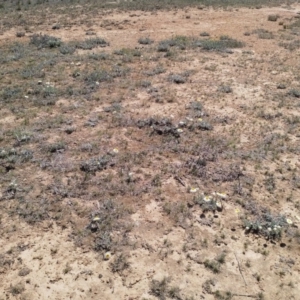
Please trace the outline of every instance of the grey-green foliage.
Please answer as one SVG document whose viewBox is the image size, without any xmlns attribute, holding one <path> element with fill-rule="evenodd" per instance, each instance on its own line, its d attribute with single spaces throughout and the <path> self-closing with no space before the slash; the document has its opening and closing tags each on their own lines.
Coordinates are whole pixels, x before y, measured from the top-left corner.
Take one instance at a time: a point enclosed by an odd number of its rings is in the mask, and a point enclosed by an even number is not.
<svg viewBox="0 0 300 300">
<path fill-rule="evenodd" d="M 183 50 L 185 49 L 189 46 L 191 46 L 193 38 L 185 36 L 175 36 L 174 38 L 160 41 L 157 48 L 157 51 L 162 52 L 167 52 L 169 51 L 171 47 L 175 47 L 181 49 L 179 50 Z"/>
<path fill-rule="evenodd" d="M 174 299 L 180 300 L 183 299 L 180 292 L 180 288 L 176 286 L 170 287 L 170 279 L 169 277 L 165 277 L 161 280 L 157 280 L 153 279 L 150 284 L 150 294 L 151 294 L 161 300 L 165 300 L 169 298 Z"/>
<path fill-rule="evenodd" d="M 117 255 L 113 262 L 110 265 L 112 272 L 121 272 L 126 269 L 129 268 L 130 265 L 126 255 L 122 253 L 118 255 Z"/>
<path fill-rule="evenodd" d="M 143 37 L 139 39 L 138 42 L 140 44 L 144 45 L 148 45 L 153 43 L 153 39 L 152 41 L 151 39 L 147 37 Z"/>
<path fill-rule="evenodd" d="M 30 39 L 30 44 L 34 45 L 35 46 L 39 49 L 46 48 L 56 48 L 61 46 L 62 44 L 62 43 L 61 39 L 58 38 L 53 36 L 37 34 L 34 34 Z"/>
<path fill-rule="evenodd" d="M 104 155 L 104 156 L 92 158 L 81 163 L 80 169 L 83 171 L 87 173 L 95 173 L 96 171 L 100 171 L 106 169 L 112 162 L 112 156 L 108 155 Z"/>
<path fill-rule="evenodd" d="M 244 43 L 228 36 L 221 36 L 218 40 L 214 39 L 206 39 L 195 41 L 195 45 L 206 51 L 226 51 L 227 49 L 240 48 L 244 46 Z"/>
<path fill-rule="evenodd" d="M 14 43 L 6 50 L 8 51 L 1 51 L 0 60 L 1 63 L 7 63 L 11 61 L 17 61 L 21 59 L 28 53 L 28 49 L 26 49 L 25 45 L 21 43 Z"/>
<path fill-rule="evenodd" d="M 288 95 L 298 98 L 300 98 L 300 89 L 291 89 L 288 93 Z"/>
<path fill-rule="evenodd" d="M 90 50 L 97 47 L 105 47 L 109 45 L 109 43 L 105 40 L 103 38 L 97 37 L 95 38 L 89 38 L 83 41 L 76 43 L 76 48 L 86 50 Z"/>
<path fill-rule="evenodd" d="M 59 51 L 60 49 L 60 53 L 65 55 L 69 54 L 73 54 L 76 50 L 77 49 L 73 46 L 68 44 L 64 44 L 60 47 Z"/>
<path fill-rule="evenodd" d="M 109 199 L 103 201 L 99 209 L 91 214 L 92 219 L 90 225 L 88 226 L 95 235 L 95 247 L 94 245 L 96 251 L 106 251 L 113 250 L 116 243 L 111 234 L 113 231 L 118 230 L 122 231 L 124 233 L 130 227 L 128 223 L 124 224 L 123 218 L 130 212 L 121 204 L 115 201 Z M 114 270 L 117 271 L 117 264 Z"/>
<path fill-rule="evenodd" d="M 255 216 L 253 219 L 245 218 L 243 221 L 246 232 L 258 234 L 264 236 L 269 239 L 275 240 L 281 238 L 283 231 L 288 225 L 286 216 L 280 214 L 276 215 L 267 210 L 263 209 L 250 208 L 251 204 L 249 202 L 245 207 L 249 209 L 253 209 L 253 212 Z"/>
<path fill-rule="evenodd" d="M 101 69 L 94 71 L 88 74 L 84 77 L 85 82 L 89 84 L 91 84 L 97 82 L 109 82 L 113 80 L 113 78 L 109 71 L 108 71 L 104 69 Z"/>
<path fill-rule="evenodd" d="M 15 99 L 21 96 L 22 91 L 21 87 L 17 86 L 13 86 L 11 87 L 5 87 L 0 93 L 1 97 L 0 101 L 2 100 L 4 102 L 9 102 L 11 100 L 17 100 Z"/>
<path fill-rule="evenodd" d="M 23 163 L 28 161 L 33 158 L 33 153 L 31 150 L 27 149 L 7 148 L 0 148 L 0 163 L 1 161 L 2 165 L 9 164 L 14 164 Z"/>
<path fill-rule="evenodd" d="M 258 38 L 263 39 L 272 39 L 274 38 L 274 34 L 271 32 L 262 28 L 254 30 L 253 31 L 252 33 L 257 34 Z"/>
</svg>

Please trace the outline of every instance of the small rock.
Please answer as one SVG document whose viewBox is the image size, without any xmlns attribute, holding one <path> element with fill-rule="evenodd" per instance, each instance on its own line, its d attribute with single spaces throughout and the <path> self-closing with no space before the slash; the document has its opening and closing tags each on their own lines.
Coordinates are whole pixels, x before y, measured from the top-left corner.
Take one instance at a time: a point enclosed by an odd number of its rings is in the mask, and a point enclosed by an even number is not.
<svg viewBox="0 0 300 300">
<path fill-rule="evenodd" d="M 56 24 L 52 26 L 52 30 L 58 30 L 62 27 L 58 24 Z"/>
<path fill-rule="evenodd" d="M 269 15 L 268 17 L 268 21 L 276 22 L 279 17 L 278 15 Z"/>
<path fill-rule="evenodd" d="M 25 32 L 17 32 L 16 35 L 16 37 L 20 38 L 25 36 Z"/>
</svg>

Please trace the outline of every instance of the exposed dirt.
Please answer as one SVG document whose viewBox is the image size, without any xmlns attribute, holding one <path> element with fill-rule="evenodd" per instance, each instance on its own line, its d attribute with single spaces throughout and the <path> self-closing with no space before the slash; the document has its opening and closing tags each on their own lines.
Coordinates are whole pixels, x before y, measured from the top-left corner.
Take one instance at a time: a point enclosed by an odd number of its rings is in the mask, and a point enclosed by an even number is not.
<svg viewBox="0 0 300 300">
<path fill-rule="evenodd" d="M 140 56 L 127 63 L 134 74 L 117 87 L 111 82 L 100 82 L 100 88 L 90 96 L 62 96 L 51 106 L 41 109 L 18 102 L 0 109 L 1 146 L 20 149 L 23 142 L 10 133 L 29 124 L 36 129 L 33 143 L 28 143 L 28 148 L 37 152 L 34 162 L 21 165 L 1 164 L 1 178 L 0 299 L 184 299 L 294 299 L 299 299 L 300 284 L 299 190 L 300 144 L 299 140 L 300 96 L 288 94 L 291 90 L 300 91 L 299 63 L 300 47 L 292 52 L 278 44 L 300 38 L 300 33 L 285 27 L 295 21 L 300 5 L 289 7 L 217 10 L 212 8 L 148 12 L 87 12 L 81 7 L 82 15 L 66 20 L 48 11 L 47 20 L 36 26 L 30 25 L 24 37 L 16 38 L 16 33 L 23 30 L 22 25 L 3 30 L 0 40 L 2 49 L 14 41 L 28 43 L 30 34 L 41 33 L 57 37 L 66 42 L 83 40 L 88 30 L 110 42 L 108 47 L 89 50 L 76 50 L 76 54 L 64 63 L 64 68 L 42 79 L 60 87 L 76 82 L 74 72 L 83 73 L 106 62 L 85 61 L 86 53 L 106 53 L 110 55 L 123 48 L 139 50 Z M 198 37 L 205 31 L 213 40 L 225 35 L 243 42 L 245 47 L 219 52 L 188 48 L 174 51 L 174 60 L 155 50 L 158 42 L 180 35 Z M 95 251 L 93 234 L 88 226 L 93 218 L 106 211 L 101 202 L 110 197 L 127 208 L 113 216 L 122 223 L 112 226 L 111 234 L 118 242 L 113 248 Z M 293 224 L 286 224 L 280 241 L 246 231 L 242 219 L 245 215 L 253 218 L 257 212 L 248 207 L 255 202 L 257 206 L 271 209 L 272 213 L 285 215 Z M 192 199 L 200 194 L 209 195 L 215 191 L 228 194 L 222 201 L 222 210 L 203 212 L 203 207 Z M 46 205 L 39 222 L 28 221 L 21 210 L 23 198 L 38 199 L 37 206 Z M 9 71 L 19 63 L 14 61 L 3 73 L 2 84 L 17 84 Z M 113 264 L 121 253 L 130 266 L 113 271 Z M 218 270 L 215 274 L 209 264 L 222 253 L 226 254 L 224 262 L 218 263 Z M 172 83 L 172 74 L 180 74 L 190 71 L 183 84 Z M 213 130 L 201 127 L 198 133 L 195 123 L 198 117 L 213 125 Z M 108 153 L 102 168 L 87 160 Z M 260 39 L 255 31 L 261 29 L 274 33 L 271 39 Z M 157 280 L 161 281 L 169 277 L 164 291 L 152 288 Z M 143 46 L 137 42 L 140 37 L 148 37 L 156 43 Z M 197 101 L 203 105 L 200 115 L 188 106 Z M 131 85 L 150 79 L 151 87 L 137 88 Z M 152 76 L 144 74 L 160 66 L 166 71 Z M 150 118 L 168 118 L 171 123 L 149 121 Z M 269 14 L 280 16 L 276 22 L 268 21 Z M 31 91 L 27 91 L 19 100 L 24 102 L 24 96 L 34 97 Z M 50 29 L 56 23 L 64 24 L 59 30 Z M 117 107 L 112 107 L 116 102 L 122 105 L 120 116 Z M 112 254 L 107 261 L 103 257 L 108 250 Z M 70 186 L 64 194 L 58 189 Z M 15 178 L 19 188 L 11 186 Z M 57 195 L 57 203 L 48 194 Z M 48 153 L 44 158 L 42 152 L 47 148 Z M 57 144 L 63 139 L 65 146 Z M 277 88 L 281 84 L 287 88 Z"/>
</svg>

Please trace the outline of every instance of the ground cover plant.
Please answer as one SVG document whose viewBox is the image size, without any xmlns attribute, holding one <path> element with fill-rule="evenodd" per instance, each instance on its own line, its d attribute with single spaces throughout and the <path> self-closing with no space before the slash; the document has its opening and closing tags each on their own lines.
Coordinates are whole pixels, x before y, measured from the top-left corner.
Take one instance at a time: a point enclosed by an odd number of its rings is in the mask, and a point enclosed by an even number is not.
<svg viewBox="0 0 300 300">
<path fill-rule="evenodd" d="M 298 23 L 300 7 L 296 4 L 268 7 L 262 2 L 233 3 L 210 2 L 218 7 L 208 7 L 206 2 L 186 1 L 141 1 L 116 2 L 66 1 L 59 4 L 54 1 L 20 1 L 5 3 L 1 6 L 0 37 L 0 226 L 1 239 L 0 264 L 0 298 L 43 299 L 51 292 L 51 297 L 80 299 L 241 299 L 246 296 L 255 299 L 292 299 L 298 296 L 297 275 L 297 255 L 299 248 L 299 111 Z"/>
</svg>

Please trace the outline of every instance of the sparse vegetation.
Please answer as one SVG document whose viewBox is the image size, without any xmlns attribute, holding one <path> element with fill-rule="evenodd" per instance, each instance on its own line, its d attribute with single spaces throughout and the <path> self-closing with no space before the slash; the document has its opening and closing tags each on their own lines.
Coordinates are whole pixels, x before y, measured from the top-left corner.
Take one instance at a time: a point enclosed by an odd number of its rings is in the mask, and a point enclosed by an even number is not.
<svg viewBox="0 0 300 300">
<path fill-rule="evenodd" d="M 239 48 L 243 47 L 244 45 L 244 43 L 242 42 L 227 36 L 222 36 L 218 39 L 220 40 L 216 40 L 210 39 L 200 40 L 196 42 L 196 46 L 200 47 L 204 50 L 209 51 L 227 51 L 228 49 Z"/>
<path fill-rule="evenodd" d="M 209 269 L 214 273 L 220 273 L 221 269 L 221 265 L 225 263 L 225 259 L 226 255 L 225 253 L 221 253 L 221 254 L 216 257 L 216 258 L 212 260 L 208 260 L 208 259 L 204 261 L 204 264 L 205 268 Z"/>
<path fill-rule="evenodd" d="M 130 265 L 125 254 L 122 253 L 116 256 L 115 260 L 110 264 L 112 272 L 121 272 L 128 268 L 129 268 Z"/>
<path fill-rule="evenodd" d="M 298 225 L 300 179 L 299 174 L 299 70 L 299 21 L 298 4 L 268 8 L 269 2 L 248 1 L 252 11 L 231 6 L 246 3 L 194 0 L 154 1 L 88 1 L 21 0 L 4 2 L 0 7 L 0 60 L 1 64 L 0 97 L 0 233 L 4 242 L 0 255 L 0 288 L 7 296 L 23 299 L 44 297 L 46 287 L 54 298 L 78 297 L 116 299 L 145 298 L 188 300 L 204 297 L 219 299 L 251 298 L 263 299 L 264 295 L 256 292 L 263 287 L 264 293 L 272 298 L 297 298 L 296 257 L 300 242 Z M 239 290 L 243 284 L 247 285 L 247 294 Z"/>
</svg>

